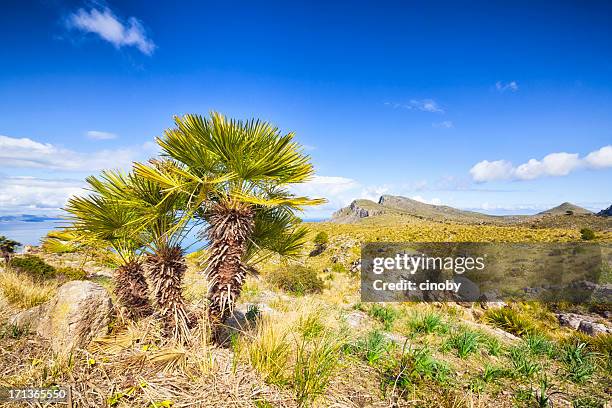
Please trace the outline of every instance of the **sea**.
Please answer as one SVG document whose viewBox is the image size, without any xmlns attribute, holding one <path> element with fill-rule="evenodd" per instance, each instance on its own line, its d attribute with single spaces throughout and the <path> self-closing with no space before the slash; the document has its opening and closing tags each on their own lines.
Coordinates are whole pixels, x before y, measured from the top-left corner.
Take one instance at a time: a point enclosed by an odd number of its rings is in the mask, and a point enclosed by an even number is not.
<svg viewBox="0 0 612 408">
<path fill-rule="evenodd" d="M 57 230 L 67 225 L 67 221 L 60 219 L 36 221 L 0 221 L 0 235 L 19 242 L 23 245 L 40 245 L 41 240 L 50 230 Z M 187 235 L 182 243 L 187 252 L 192 252 L 199 249 L 204 245 L 201 239 L 198 235 L 198 230 L 194 229 Z M 323 219 L 304 219 L 304 222 L 316 222 L 323 221 Z"/>
</svg>

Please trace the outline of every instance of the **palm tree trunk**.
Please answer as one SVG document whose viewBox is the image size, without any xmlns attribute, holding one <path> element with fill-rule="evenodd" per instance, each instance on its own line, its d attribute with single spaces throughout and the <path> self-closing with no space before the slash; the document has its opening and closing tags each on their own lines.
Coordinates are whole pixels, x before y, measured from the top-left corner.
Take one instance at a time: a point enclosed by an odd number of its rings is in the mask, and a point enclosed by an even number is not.
<svg viewBox="0 0 612 408">
<path fill-rule="evenodd" d="M 148 297 L 148 288 L 143 274 L 141 262 L 131 261 L 118 268 L 115 272 L 115 285 L 114 292 L 117 298 L 119 304 L 126 316 L 132 319 L 136 319 L 150 315 L 152 310 Z"/>
<path fill-rule="evenodd" d="M 234 203 L 234 205 L 226 205 L 218 204 L 211 210 L 211 214 L 208 218 L 209 225 L 206 232 L 210 243 L 209 253 L 206 271 L 209 281 L 208 299 L 209 303 L 209 322 L 213 328 L 223 323 L 231 313 L 235 302 L 241 291 L 247 272 L 247 267 L 243 264 L 242 259 L 246 251 L 248 241 L 254 228 L 253 211 L 248 205 Z"/>
<path fill-rule="evenodd" d="M 178 342 L 183 343 L 187 341 L 189 333 L 189 318 L 182 292 L 183 278 L 187 268 L 182 249 L 178 247 L 167 247 L 159 249 L 156 253 L 147 257 L 146 264 L 149 278 L 153 288 L 154 305 L 162 320 L 164 328 L 164 334 Z"/>
</svg>

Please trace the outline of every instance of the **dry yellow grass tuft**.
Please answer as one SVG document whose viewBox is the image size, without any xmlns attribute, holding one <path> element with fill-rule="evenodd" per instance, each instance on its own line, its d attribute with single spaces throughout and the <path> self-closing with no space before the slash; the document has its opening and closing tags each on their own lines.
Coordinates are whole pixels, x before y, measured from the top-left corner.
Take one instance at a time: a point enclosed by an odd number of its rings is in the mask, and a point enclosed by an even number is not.
<svg viewBox="0 0 612 408">
<path fill-rule="evenodd" d="M 11 270 L 6 270 L 0 273 L 0 291 L 9 304 L 18 308 L 25 309 L 39 305 L 50 299 L 54 294 L 56 287 L 56 283 L 43 282 L 35 281 L 27 275 L 21 274 Z"/>
</svg>

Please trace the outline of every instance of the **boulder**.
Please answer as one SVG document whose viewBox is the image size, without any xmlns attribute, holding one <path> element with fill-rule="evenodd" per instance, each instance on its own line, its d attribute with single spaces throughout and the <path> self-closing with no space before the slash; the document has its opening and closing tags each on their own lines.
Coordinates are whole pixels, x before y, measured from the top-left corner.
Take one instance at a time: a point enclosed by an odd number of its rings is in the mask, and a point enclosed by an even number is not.
<svg viewBox="0 0 612 408">
<path fill-rule="evenodd" d="M 576 330 L 579 326 L 583 318 L 579 315 L 571 313 L 562 313 L 557 315 L 560 326 L 569 327 Z"/>
<path fill-rule="evenodd" d="M 597 323 L 590 321 L 582 320 L 578 326 L 578 330 L 583 332 L 589 335 L 594 336 L 602 334 L 612 333 L 612 330 L 608 329 L 604 324 Z"/>
<path fill-rule="evenodd" d="M 9 323 L 28 328 L 42 337 L 50 340 L 54 351 L 60 353 L 66 353 L 75 348 L 82 348 L 87 346 L 93 338 L 107 334 L 112 310 L 112 302 L 108 292 L 101 286 L 89 281 L 71 281 L 60 287 L 54 297 L 44 304 L 20 313 L 11 319 Z"/>
</svg>

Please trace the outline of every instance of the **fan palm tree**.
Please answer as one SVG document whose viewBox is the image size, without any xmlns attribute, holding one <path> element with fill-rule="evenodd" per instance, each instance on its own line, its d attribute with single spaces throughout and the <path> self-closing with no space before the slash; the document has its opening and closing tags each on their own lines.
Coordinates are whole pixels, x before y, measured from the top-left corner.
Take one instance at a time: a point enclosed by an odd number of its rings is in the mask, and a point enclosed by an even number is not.
<svg viewBox="0 0 612 408">
<path fill-rule="evenodd" d="M 181 194 L 166 194 L 158 182 L 130 173 L 127 177 L 128 188 L 124 193 L 125 199 L 138 215 L 132 227 L 134 233 L 144 237 L 146 254 L 144 265 L 153 291 L 154 307 L 162 319 L 166 336 L 183 343 L 187 341 L 190 319 L 182 293 L 183 278 L 187 268 L 181 243 L 187 233 L 193 226 L 188 223 L 191 217 L 186 216 L 185 203 Z M 152 160 L 148 165 L 138 164 L 139 168 L 147 168 L 151 171 L 159 170 L 169 164 L 162 161 Z"/>
<path fill-rule="evenodd" d="M 136 165 L 136 173 L 161 185 L 167 194 L 184 194 L 186 206 L 196 219 L 203 220 L 206 224 L 203 234 L 208 244 L 207 275 L 209 279 L 209 319 L 213 325 L 221 323 L 228 317 L 241 290 L 247 273 L 255 271 L 255 265 L 273 253 L 296 255 L 304 241 L 306 229 L 298 225 L 300 221 L 293 213 L 305 206 L 323 203 L 323 199 L 310 199 L 293 195 L 286 188 L 292 184 L 307 181 L 314 173 L 309 157 L 301 152 L 300 146 L 293 141 L 294 133 L 282 135 L 278 129 L 267 122 L 252 120 L 245 122 L 228 119 L 219 113 L 211 113 L 210 119 L 195 115 L 187 115 L 182 118 L 175 117 L 176 128 L 167 130 L 157 141 L 168 161 L 165 168 Z"/>
<path fill-rule="evenodd" d="M 107 174 L 103 173 L 101 178 L 91 176 L 86 179 L 91 193 L 86 196 L 74 196 L 70 198 L 65 209 L 70 215 L 72 223 L 70 229 L 74 231 L 76 240 L 80 242 L 106 248 L 113 254 L 119 265 L 115 272 L 114 281 L 114 293 L 122 310 L 127 317 L 134 319 L 150 315 L 152 310 L 148 297 L 148 287 L 144 277 L 141 251 L 143 243 L 140 237 L 134 235 L 131 230 L 131 225 L 138 219 L 138 215 L 130 206 L 125 204 L 123 194 L 113 187 L 112 180 L 108 179 Z"/>
<path fill-rule="evenodd" d="M 16 248 L 21 245 L 19 242 L 9 239 L 4 236 L 0 236 L 0 254 L 4 259 L 7 266 L 10 261 L 11 257 L 14 253 Z"/>
</svg>

